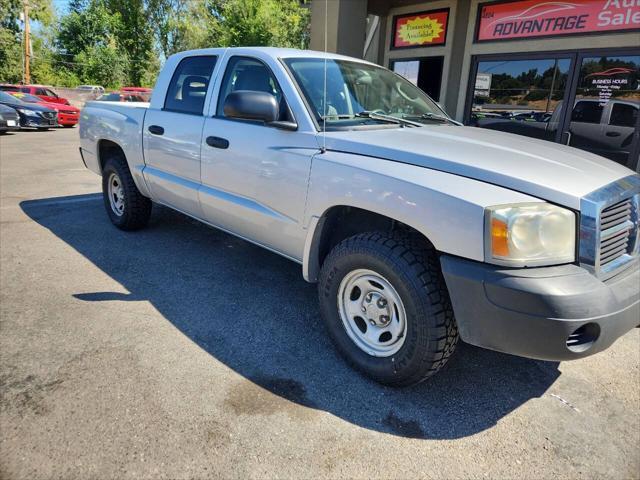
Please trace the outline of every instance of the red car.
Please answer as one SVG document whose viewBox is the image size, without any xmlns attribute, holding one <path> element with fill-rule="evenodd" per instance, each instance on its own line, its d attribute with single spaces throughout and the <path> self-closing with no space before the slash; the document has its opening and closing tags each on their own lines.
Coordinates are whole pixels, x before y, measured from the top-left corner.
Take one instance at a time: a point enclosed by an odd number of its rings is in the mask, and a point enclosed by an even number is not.
<svg viewBox="0 0 640 480">
<path fill-rule="evenodd" d="M 151 96 L 152 90 L 151 88 L 143 87 L 122 87 L 120 92 L 131 94 L 135 94 L 142 97 L 144 101 L 148 102 Z"/>
<path fill-rule="evenodd" d="M 138 94 L 134 94 L 126 92 L 112 92 L 110 93 L 106 93 L 97 99 L 99 101 L 126 102 L 144 102 L 149 101 L 142 96 Z"/>
<path fill-rule="evenodd" d="M 0 85 L 0 89 L 9 92 L 7 93 L 18 92 L 25 93 L 36 96 L 49 103 L 52 103 L 66 105 L 70 105 L 70 102 L 66 98 L 60 97 L 49 87 L 38 85 L 13 85 L 6 84 Z"/>
<path fill-rule="evenodd" d="M 46 102 L 39 97 L 26 93 L 9 91 L 8 93 L 25 102 L 38 104 L 49 108 L 58 112 L 58 124 L 65 127 L 70 128 L 76 125 L 79 121 L 80 110 L 76 107 L 69 105 L 63 105 L 59 103 Z"/>
</svg>

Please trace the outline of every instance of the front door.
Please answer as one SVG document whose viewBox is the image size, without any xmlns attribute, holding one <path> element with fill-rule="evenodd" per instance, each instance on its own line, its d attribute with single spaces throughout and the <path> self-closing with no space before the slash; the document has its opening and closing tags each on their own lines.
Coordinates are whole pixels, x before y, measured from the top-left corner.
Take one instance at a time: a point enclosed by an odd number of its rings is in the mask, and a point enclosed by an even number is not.
<svg viewBox="0 0 640 480">
<path fill-rule="evenodd" d="M 234 120 L 224 117 L 224 101 L 229 93 L 239 90 L 248 90 L 264 92 L 274 95 L 281 106 L 281 121 L 294 121 L 293 116 L 278 82 L 269 67 L 258 59 L 242 56 L 234 56 L 229 59 L 220 89 L 215 116 L 206 119 L 203 132 L 202 157 L 202 186 L 200 192 L 200 202 L 204 217 L 209 222 L 232 233 L 245 237 L 297 260 L 301 260 L 300 246 L 304 244 L 302 223 L 312 155 L 317 152 L 317 143 L 313 134 L 277 129 L 258 122 Z"/>
<path fill-rule="evenodd" d="M 598 154 L 634 169 L 638 168 L 638 159 L 640 144 L 640 117 L 638 113 L 640 109 L 640 50 L 619 52 L 613 51 L 595 54 L 585 53 L 578 56 L 574 93 L 574 97 L 571 101 L 574 106 L 571 116 L 566 119 L 566 125 L 563 130 L 563 143 Z"/>
</svg>

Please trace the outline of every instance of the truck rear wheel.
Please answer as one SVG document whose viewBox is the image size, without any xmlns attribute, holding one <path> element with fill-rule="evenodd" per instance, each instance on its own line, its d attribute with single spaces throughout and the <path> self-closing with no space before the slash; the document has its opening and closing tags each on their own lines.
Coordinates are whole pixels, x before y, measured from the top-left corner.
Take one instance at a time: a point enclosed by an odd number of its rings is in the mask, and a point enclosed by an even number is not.
<svg viewBox="0 0 640 480">
<path fill-rule="evenodd" d="M 123 155 L 117 155 L 107 160 L 103 169 L 102 178 L 102 184 L 104 204 L 108 215 L 112 223 L 120 229 L 129 231 L 140 229 L 147 224 L 151 213 L 152 203 L 150 199 L 142 195 L 136 186 Z"/>
<path fill-rule="evenodd" d="M 409 236 L 390 236 L 375 231 L 350 237 L 336 246 L 324 261 L 319 280 L 319 292 L 321 312 L 331 337 L 340 352 L 352 366 L 378 382 L 393 386 L 406 386 L 421 382 L 442 368 L 454 351 L 458 338 L 457 328 L 446 287 L 435 250 L 416 241 Z"/>
</svg>

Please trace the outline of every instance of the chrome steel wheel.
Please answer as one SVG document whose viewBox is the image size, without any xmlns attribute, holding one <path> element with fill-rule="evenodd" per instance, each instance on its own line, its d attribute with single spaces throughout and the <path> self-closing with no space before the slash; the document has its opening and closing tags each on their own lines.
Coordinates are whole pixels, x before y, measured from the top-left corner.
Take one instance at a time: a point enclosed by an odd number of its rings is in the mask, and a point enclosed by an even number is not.
<svg viewBox="0 0 640 480">
<path fill-rule="evenodd" d="M 108 180 L 108 192 L 110 204 L 112 210 L 117 216 L 122 216 L 125 208 L 124 191 L 121 181 L 119 177 L 116 173 L 111 173 Z"/>
<path fill-rule="evenodd" d="M 364 269 L 358 269 L 351 272 L 344 277 L 339 287 L 338 294 L 338 308 L 343 325 L 349 337 L 359 348 L 370 355 L 378 357 L 388 357 L 398 352 L 404 343 L 407 325 L 406 313 L 401 298 L 393 286 L 383 277 L 372 270 Z"/>
</svg>

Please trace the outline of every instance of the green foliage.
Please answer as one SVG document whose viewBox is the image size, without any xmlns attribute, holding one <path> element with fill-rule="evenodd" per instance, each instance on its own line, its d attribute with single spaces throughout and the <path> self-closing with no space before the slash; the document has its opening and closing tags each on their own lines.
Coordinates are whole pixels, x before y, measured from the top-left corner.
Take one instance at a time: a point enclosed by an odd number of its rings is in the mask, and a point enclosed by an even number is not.
<svg viewBox="0 0 640 480">
<path fill-rule="evenodd" d="M 11 82 L 19 82 L 22 78 L 22 45 L 16 38 L 15 33 L 5 27 L 0 27 L 0 81 Z"/>
<path fill-rule="evenodd" d="M 22 80 L 23 70 L 23 49 L 21 28 L 19 18 L 23 8 L 23 0 L 0 0 L 0 81 L 13 82 L 18 82 Z M 44 29 L 53 22 L 54 15 L 51 0 L 30 0 L 30 18 L 39 22 Z"/>
<path fill-rule="evenodd" d="M 219 22 L 218 39 L 221 46 L 271 46 L 301 48 L 307 48 L 309 37 L 309 23 L 310 17 L 309 10 L 301 6 L 299 0 L 231 0 L 221 1 L 213 1 L 209 9 L 214 17 L 218 14 Z"/>
<path fill-rule="evenodd" d="M 128 81 L 127 74 L 129 67 L 128 58 L 120 52 L 114 45 L 95 45 L 83 51 L 75 57 L 80 67 L 80 77 L 90 84 L 95 84 L 102 85 L 108 88 L 120 87 Z"/>
<path fill-rule="evenodd" d="M 74 86 L 83 83 L 116 87 L 124 85 L 153 85 L 163 59 L 177 52 L 192 49 L 225 46 L 271 45 L 285 47 L 306 48 L 309 41 L 310 11 L 299 4 L 300 0 L 70 0 L 68 13 L 58 20 L 54 16 L 51 0 L 30 0 L 32 20 L 38 21 L 38 28 L 32 31 L 33 56 L 31 64 L 32 82 L 66 86 Z M 22 79 L 22 35 L 19 17 L 22 7 L 22 0 L 0 0 L 0 81 L 17 82 Z"/>
</svg>

